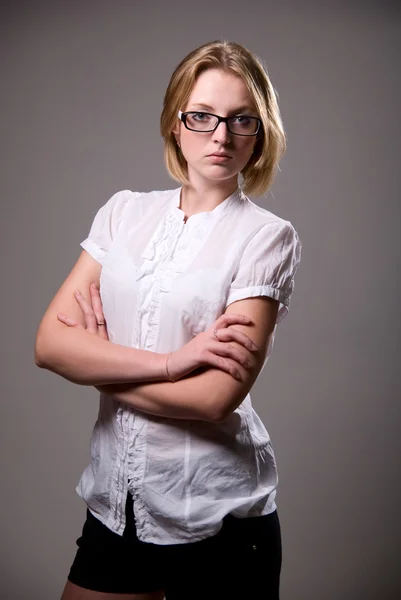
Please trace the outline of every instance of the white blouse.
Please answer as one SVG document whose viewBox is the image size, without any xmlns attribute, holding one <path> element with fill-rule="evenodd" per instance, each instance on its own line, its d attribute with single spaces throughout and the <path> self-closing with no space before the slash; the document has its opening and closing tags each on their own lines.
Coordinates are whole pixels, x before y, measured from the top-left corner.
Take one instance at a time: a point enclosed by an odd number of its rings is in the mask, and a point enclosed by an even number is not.
<svg viewBox="0 0 401 600">
<path fill-rule="evenodd" d="M 117 192 L 97 212 L 88 236 L 80 245 L 101 264 L 100 290 L 110 342 L 163 354 L 178 349 L 212 324 L 231 302 L 249 297 L 269 296 L 280 301 L 276 325 L 286 317 L 294 284 L 294 276 L 300 262 L 302 246 L 297 233 L 291 223 L 254 204 L 239 188 L 213 210 L 193 215 L 184 222 L 185 214 L 180 208 L 180 189 L 142 193 L 125 190 Z M 158 417 L 138 411 L 101 392 L 98 418 L 91 439 L 91 464 L 84 470 L 76 490 L 96 517 L 115 533 L 122 535 L 125 525 L 125 502 L 128 489 L 134 496 L 133 508 L 138 537 L 141 541 L 164 545 L 199 541 L 218 532 L 227 513 L 240 518 L 269 514 L 276 509 L 275 496 L 278 479 L 275 458 L 269 435 L 253 407 L 249 395 L 227 419 L 219 423 Z M 273 334 L 264 365 L 270 356 L 274 338 Z"/>
</svg>

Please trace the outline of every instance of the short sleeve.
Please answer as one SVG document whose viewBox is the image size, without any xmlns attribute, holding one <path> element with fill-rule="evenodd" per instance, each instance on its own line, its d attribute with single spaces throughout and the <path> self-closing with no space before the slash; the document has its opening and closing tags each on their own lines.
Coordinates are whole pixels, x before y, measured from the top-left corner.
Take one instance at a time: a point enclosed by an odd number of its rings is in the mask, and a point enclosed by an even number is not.
<svg viewBox="0 0 401 600">
<path fill-rule="evenodd" d="M 101 265 L 115 236 L 122 218 L 123 211 L 128 201 L 134 194 L 129 190 L 122 190 L 114 194 L 97 212 L 92 223 L 88 236 L 80 245 L 97 261 L 98 261 Z"/>
<path fill-rule="evenodd" d="M 249 242 L 243 251 L 238 267 L 230 287 L 226 306 L 235 301 L 251 297 L 264 296 L 272 297 L 280 302 L 276 324 L 280 323 L 288 314 L 291 295 L 294 289 L 294 277 L 300 263 L 302 246 L 297 232 L 289 221 L 262 226 Z"/>
</svg>

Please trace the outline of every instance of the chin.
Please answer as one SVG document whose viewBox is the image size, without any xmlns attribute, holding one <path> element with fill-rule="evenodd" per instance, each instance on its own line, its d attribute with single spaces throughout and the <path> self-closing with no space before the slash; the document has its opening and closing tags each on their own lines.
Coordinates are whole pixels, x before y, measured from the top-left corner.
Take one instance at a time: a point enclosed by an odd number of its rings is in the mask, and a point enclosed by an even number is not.
<svg viewBox="0 0 401 600">
<path fill-rule="evenodd" d="M 202 173 L 202 176 L 214 179 L 228 179 L 236 177 L 239 175 L 239 172 L 235 170 L 225 168 L 224 165 L 213 165 L 204 173 Z"/>
<path fill-rule="evenodd" d="M 201 168 L 197 169 L 192 167 L 191 171 L 198 177 L 200 177 L 205 180 L 219 182 L 228 180 L 238 178 L 240 171 L 231 167 L 230 169 L 223 165 L 216 164 L 214 165 L 209 165 L 205 168 L 203 164 Z"/>
<path fill-rule="evenodd" d="M 220 174 L 220 176 L 216 175 L 217 176 L 210 176 L 212 175 L 207 176 L 203 176 L 205 180 L 206 179 L 209 180 L 209 181 L 220 182 L 231 180 L 238 177 L 238 175 L 234 174 L 228 175 Z"/>
</svg>

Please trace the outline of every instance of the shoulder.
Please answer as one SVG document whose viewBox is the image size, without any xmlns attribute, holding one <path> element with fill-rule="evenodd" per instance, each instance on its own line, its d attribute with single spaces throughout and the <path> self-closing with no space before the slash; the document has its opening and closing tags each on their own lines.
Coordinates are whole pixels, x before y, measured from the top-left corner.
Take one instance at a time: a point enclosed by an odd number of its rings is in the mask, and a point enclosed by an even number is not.
<svg viewBox="0 0 401 600">
<path fill-rule="evenodd" d="M 257 223 L 261 225 L 272 225 L 281 228 L 292 227 L 292 223 L 269 210 L 258 205 L 245 195 L 243 198 L 243 213 L 246 219 L 247 219 L 251 222 Z"/>
<path fill-rule="evenodd" d="M 178 192 L 180 188 L 176 189 L 143 191 L 134 191 L 127 189 L 116 192 L 113 197 L 122 210 L 125 206 L 128 211 L 132 210 L 141 213 L 145 211 L 151 205 L 153 209 L 157 206 L 163 207 L 163 206 L 171 201 Z"/>
<path fill-rule="evenodd" d="M 139 191 L 133 191 L 129 189 L 123 189 L 114 193 L 110 198 L 109 202 L 124 204 L 129 204 L 145 202 L 149 203 L 152 202 L 163 202 L 173 197 L 178 191 L 179 189 L 169 190 Z"/>
<path fill-rule="evenodd" d="M 251 240 L 256 234 L 259 239 L 264 239 L 278 236 L 283 240 L 299 242 L 299 238 L 298 233 L 292 222 L 283 218 L 269 210 L 258 205 L 246 196 L 243 195 L 240 218 L 242 226 L 246 228 L 247 232 Z"/>
</svg>

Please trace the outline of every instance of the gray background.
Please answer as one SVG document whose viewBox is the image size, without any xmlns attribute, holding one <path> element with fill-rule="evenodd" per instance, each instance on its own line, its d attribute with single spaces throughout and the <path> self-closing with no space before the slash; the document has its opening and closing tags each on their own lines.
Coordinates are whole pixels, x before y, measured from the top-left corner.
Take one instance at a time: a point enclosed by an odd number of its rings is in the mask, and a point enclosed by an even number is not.
<svg viewBox="0 0 401 600">
<path fill-rule="evenodd" d="M 33 352 L 36 329 L 49 302 L 75 262 L 96 211 L 115 191 L 127 188 L 139 191 L 177 187 L 164 170 L 158 120 L 165 88 L 175 66 L 191 50 L 204 42 L 224 38 L 242 43 L 263 58 L 279 96 L 289 147 L 272 191 L 256 202 L 295 224 L 304 245 L 289 316 L 279 328 L 271 358 L 253 391 L 252 399 L 274 442 L 281 479 L 277 498 L 283 538 L 282 600 L 394 600 L 401 597 L 400 553 L 399 376 L 399 221 L 400 94 L 399 61 L 401 18 L 395 2 L 245 2 L 204 0 L 200 3 L 107 1 L 1 2 L 1 160 L 2 182 L 1 254 L 3 268 L 1 310 L 3 326 L 1 428 L 1 598 L 55 600 L 61 594 L 85 515 L 85 507 L 73 490 L 89 458 L 89 438 L 97 411 L 97 391 L 77 386 L 34 365 Z"/>
</svg>

